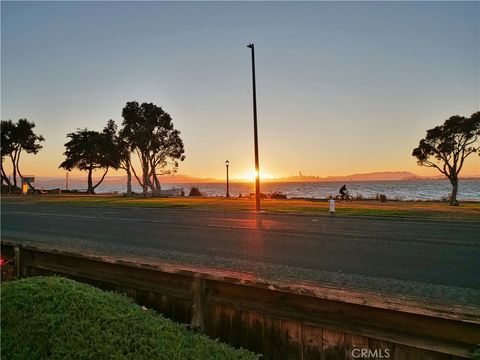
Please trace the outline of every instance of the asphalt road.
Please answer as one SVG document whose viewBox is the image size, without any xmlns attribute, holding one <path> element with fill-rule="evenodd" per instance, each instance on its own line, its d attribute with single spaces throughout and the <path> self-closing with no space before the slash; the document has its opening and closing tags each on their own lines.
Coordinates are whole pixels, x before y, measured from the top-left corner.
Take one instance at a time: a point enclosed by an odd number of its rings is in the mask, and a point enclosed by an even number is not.
<svg viewBox="0 0 480 360">
<path fill-rule="evenodd" d="M 54 205 L 1 203 L 1 222 L 2 238 L 29 244 L 43 244 L 91 253 L 163 260 L 244 271 L 266 278 L 328 283 L 343 286 L 398 293 L 432 299 L 480 306 L 480 222 L 429 221 L 364 217 L 337 217 L 229 212 L 216 211 L 105 207 L 59 206 Z"/>
</svg>

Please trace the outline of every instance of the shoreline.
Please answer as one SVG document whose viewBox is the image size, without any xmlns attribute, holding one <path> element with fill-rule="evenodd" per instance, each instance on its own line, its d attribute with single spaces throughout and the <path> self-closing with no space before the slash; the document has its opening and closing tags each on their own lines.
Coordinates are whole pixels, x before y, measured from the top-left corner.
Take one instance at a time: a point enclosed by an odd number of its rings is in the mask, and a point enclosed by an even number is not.
<svg viewBox="0 0 480 360">
<path fill-rule="evenodd" d="M 388 200 L 409 201 L 445 201 L 449 198 L 451 191 L 451 184 L 446 180 L 434 180 L 430 181 L 371 181 L 349 182 L 342 183 L 338 182 L 290 182 L 286 183 L 276 182 L 263 182 L 261 186 L 261 192 L 265 194 L 282 194 L 291 199 L 325 199 L 331 195 L 336 196 L 341 186 L 346 184 L 350 194 L 357 200 L 364 200 L 379 199 L 381 195 L 385 195 Z M 202 195 L 210 197 L 224 197 L 226 192 L 226 183 L 174 183 L 162 182 L 162 189 L 166 196 L 175 195 L 173 192 L 182 190 L 187 196 L 193 187 L 198 188 Z M 457 197 L 459 201 L 480 201 L 480 180 L 465 180 L 460 183 Z M 232 197 L 247 197 L 255 191 L 252 183 L 229 182 L 229 192 Z M 123 195 L 126 191 L 126 184 L 114 184 L 105 182 L 96 189 L 96 194 L 114 195 Z M 54 182 L 54 183 L 38 181 L 33 184 L 37 190 L 53 192 L 65 191 L 66 186 L 65 182 Z M 80 182 L 69 182 L 69 189 L 73 189 L 77 192 L 86 192 L 86 183 Z M 140 195 L 143 190 L 134 182 L 131 189 Z"/>
<path fill-rule="evenodd" d="M 85 189 L 77 189 L 67 190 L 59 188 L 47 189 L 41 189 L 35 188 L 36 193 L 26 195 L 18 193 L 1 193 L 1 197 L 8 196 L 57 196 L 61 195 L 84 196 L 105 196 L 129 198 L 152 199 L 178 199 L 195 198 L 218 199 L 227 199 L 231 200 L 238 199 L 254 199 L 254 195 L 250 194 L 241 196 L 232 195 L 228 198 L 222 195 L 210 195 L 206 194 L 199 196 L 190 196 L 186 194 L 185 196 L 177 196 L 167 195 L 156 197 L 149 195 L 145 196 L 140 192 L 132 192 L 131 196 L 124 192 L 115 191 L 97 192 L 93 194 L 88 194 Z M 404 198 L 397 196 L 390 197 L 386 195 L 386 202 L 425 203 L 449 203 L 445 198 Z M 329 196 L 320 197 L 308 196 L 288 196 L 285 198 L 278 198 L 269 196 L 273 193 L 262 193 L 262 200 L 268 199 L 285 200 L 300 200 L 314 202 L 325 202 L 329 200 Z M 375 196 L 365 196 L 358 194 L 353 195 L 353 202 L 360 201 L 380 202 L 380 195 L 385 195 L 380 193 Z M 465 199 L 456 197 L 460 203 L 480 203 L 480 200 Z M 184 189 L 182 188 L 169 188 L 164 191 Z M 332 194 L 334 197 L 339 194 Z"/>
</svg>

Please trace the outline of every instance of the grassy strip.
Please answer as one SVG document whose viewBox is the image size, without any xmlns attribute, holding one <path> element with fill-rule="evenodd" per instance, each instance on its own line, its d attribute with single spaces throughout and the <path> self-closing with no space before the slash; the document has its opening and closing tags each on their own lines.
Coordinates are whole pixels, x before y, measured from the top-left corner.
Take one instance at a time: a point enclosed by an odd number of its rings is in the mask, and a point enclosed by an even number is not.
<svg viewBox="0 0 480 360">
<path fill-rule="evenodd" d="M 63 205 L 102 206 L 108 205 L 117 206 L 151 207 L 158 208 L 183 208 L 228 211 L 250 211 L 254 209 L 254 200 L 245 198 L 210 198 L 206 197 L 196 198 L 153 198 L 100 195 L 89 196 L 83 195 L 50 195 L 48 196 L 2 196 L 2 202 L 21 202 Z M 372 200 L 359 200 L 357 201 L 336 203 L 337 215 L 382 216 L 463 220 L 475 220 L 480 221 L 480 202 L 466 202 L 457 207 L 450 206 L 447 202 L 438 202 L 388 201 L 384 203 Z M 290 199 L 264 199 L 262 203 L 262 209 L 268 212 L 307 213 L 314 213 L 318 215 L 328 215 L 328 204 L 324 201 L 317 201 Z"/>
<path fill-rule="evenodd" d="M 179 359 L 259 359 L 257 355 L 242 349 L 236 350 L 227 345 L 189 331 L 186 327 L 176 324 L 152 311 L 143 309 L 126 297 L 116 294 L 102 291 L 93 287 L 58 277 L 34 277 L 5 283 L 1 285 L 1 332 L 2 358 L 11 359 Z"/>
</svg>

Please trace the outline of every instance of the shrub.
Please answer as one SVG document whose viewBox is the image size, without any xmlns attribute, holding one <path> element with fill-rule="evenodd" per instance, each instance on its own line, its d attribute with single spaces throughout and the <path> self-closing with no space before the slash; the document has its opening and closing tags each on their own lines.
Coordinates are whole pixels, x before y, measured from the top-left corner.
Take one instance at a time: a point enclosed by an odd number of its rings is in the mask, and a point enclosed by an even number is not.
<svg viewBox="0 0 480 360">
<path fill-rule="evenodd" d="M 3 184 L 1 184 L 1 193 L 4 194 L 8 194 L 10 189 L 10 193 L 15 194 L 20 194 L 22 189 L 17 186 L 18 187 L 13 187 L 13 184 L 9 189 L 7 185 Z"/>
<path fill-rule="evenodd" d="M 35 277 L 7 282 L 1 285 L 1 332 L 2 358 L 13 359 L 166 359 L 258 359 L 257 355 L 242 349 L 236 350 L 226 345 L 190 331 L 184 326 L 176 324 L 150 310 L 146 310 L 122 295 L 102 291 L 91 286 L 58 277 Z"/>
<path fill-rule="evenodd" d="M 192 187 L 190 191 L 189 196 L 203 196 L 203 195 L 200 191 L 198 187 Z"/>
<path fill-rule="evenodd" d="M 272 199 L 287 199 L 287 196 L 284 194 L 280 192 L 276 191 L 267 195 L 269 196 L 268 197 Z"/>
<path fill-rule="evenodd" d="M 474 360 L 480 360 L 480 344 L 478 344 L 476 349 L 472 352 L 472 356 Z"/>
</svg>

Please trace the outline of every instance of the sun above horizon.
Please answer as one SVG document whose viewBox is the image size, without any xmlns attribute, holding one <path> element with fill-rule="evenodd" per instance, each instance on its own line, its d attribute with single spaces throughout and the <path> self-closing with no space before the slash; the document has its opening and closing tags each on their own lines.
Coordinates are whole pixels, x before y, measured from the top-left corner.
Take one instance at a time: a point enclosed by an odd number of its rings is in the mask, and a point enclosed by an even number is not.
<svg viewBox="0 0 480 360">
<path fill-rule="evenodd" d="M 254 182 L 257 176 L 257 172 L 254 170 L 250 170 L 250 171 L 238 177 L 240 178 L 238 179 L 251 181 Z M 270 173 L 266 172 L 260 171 L 260 179 L 266 180 L 273 179 L 276 177 Z"/>
</svg>

